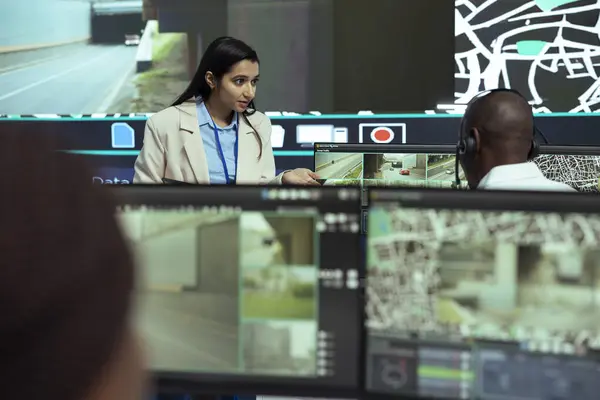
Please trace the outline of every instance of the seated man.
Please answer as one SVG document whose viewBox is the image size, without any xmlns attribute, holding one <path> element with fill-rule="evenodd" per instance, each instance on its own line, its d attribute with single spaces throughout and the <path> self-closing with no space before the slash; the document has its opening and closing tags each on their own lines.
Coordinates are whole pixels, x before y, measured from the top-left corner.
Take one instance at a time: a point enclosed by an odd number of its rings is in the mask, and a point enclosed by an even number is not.
<svg viewBox="0 0 600 400">
<path fill-rule="evenodd" d="M 550 180 L 545 177 L 535 163 L 531 162 L 540 151 L 535 139 L 535 131 L 533 114 L 530 105 L 518 92 L 507 89 L 497 89 L 480 94 L 470 102 L 461 122 L 460 136 L 457 148 L 457 158 L 461 165 L 471 189 L 515 190 L 564 191 L 576 191 L 568 185 Z"/>
</svg>

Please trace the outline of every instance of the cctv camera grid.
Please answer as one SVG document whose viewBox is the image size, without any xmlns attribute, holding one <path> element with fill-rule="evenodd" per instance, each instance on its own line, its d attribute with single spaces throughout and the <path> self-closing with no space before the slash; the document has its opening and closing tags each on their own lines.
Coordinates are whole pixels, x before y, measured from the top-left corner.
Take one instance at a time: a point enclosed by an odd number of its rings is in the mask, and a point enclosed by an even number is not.
<svg viewBox="0 0 600 400">
<path fill-rule="evenodd" d="M 436 336 L 514 341 L 552 341 L 559 346 L 561 352 L 574 353 L 578 343 L 585 339 L 590 347 L 600 347 L 600 305 L 595 304 L 600 299 L 598 262 L 600 235 L 600 218 L 594 216 L 507 212 L 489 212 L 446 210 L 386 209 L 375 207 L 370 210 L 368 246 L 367 327 L 374 333 L 403 337 L 412 331 L 423 337 Z"/>
<path fill-rule="evenodd" d="M 315 152 L 317 170 L 326 185 L 365 186 L 399 186 L 452 187 L 455 180 L 456 159 L 454 154 L 412 153 L 361 153 Z M 598 192 L 600 179 L 600 156 L 584 155 L 542 154 L 533 161 L 548 179 L 565 183 L 582 192 Z M 460 179 L 465 180 L 463 169 L 459 167 Z"/>
<path fill-rule="evenodd" d="M 455 183 L 455 176 L 456 160 L 454 154 L 412 153 L 369 153 L 363 152 L 359 153 L 345 152 L 315 152 L 315 162 L 316 170 L 325 185 L 360 186 L 399 186 L 451 188 Z M 460 177 L 464 179 L 463 169 L 459 169 Z"/>
<path fill-rule="evenodd" d="M 150 351 L 151 366 L 154 371 L 170 372 L 255 373 L 285 375 L 315 375 L 316 361 L 318 267 L 315 263 L 317 251 L 314 230 L 316 216 L 298 213 L 238 212 L 223 213 L 199 209 L 183 210 L 149 210 L 120 213 L 122 224 L 139 263 L 143 282 L 138 290 L 138 324 Z M 278 370 L 267 370 L 254 355 L 263 353 L 272 356 L 267 360 Z M 248 280 L 253 277 L 266 278 L 267 288 L 248 287 Z M 254 238 L 265 239 L 270 234 L 270 251 L 255 247 Z M 266 303 L 264 295 L 270 288 L 279 302 Z"/>
</svg>

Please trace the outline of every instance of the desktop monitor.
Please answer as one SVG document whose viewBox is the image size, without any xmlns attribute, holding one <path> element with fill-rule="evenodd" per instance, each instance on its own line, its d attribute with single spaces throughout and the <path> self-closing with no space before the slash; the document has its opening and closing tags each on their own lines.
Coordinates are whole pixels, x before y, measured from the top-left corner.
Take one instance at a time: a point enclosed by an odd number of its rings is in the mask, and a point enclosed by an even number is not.
<svg viewBox="0 0 600 400">
<path fill-rule="evenodd" d="M 541 147 L 541 153 L 534 161 L 538 166 L 544 175 L 549 179 L 567 184 L 581 192 L 599 192 L 600 176 L 600 147 L 588 146 L 555 146 L 547 145 Z"/>
<path fill-rule="evenodd" d="M 369 394 L 423 399 L 595 399 L 600 391 L 600 287 L 600 205 L 596 196 L 573 193 L 450 191 L 430 189 L 375 189 L 370 192 L 370 213 L 367 243 L 365 386 Z"/>
<path fill-rule="evenodd" d="M 451 145 L 403 145 L 381 144 L 348 144 L 318 143 L 314 146 L 314 170 L 320 177 L 324 185 L 334 185 L 372 187 L 386 186 L 401 187 L 425 187 L 450 188 L 455 187 L 456 147 Z M 461 179 L 465 175 L 460 171 Z"/>
<path fill-rule="evenodd" d="M 148 349 L 151 370 L 156 374 L 160 389 L 176 388 L 189 393 L 201 392 L 220 394 L 265 394 L 352 397 L 357 387 L 362 301 L 359 292 L 359 268 L 363 264 L 359 257 L 359 190 L 352 188 L 318 188 L 170 186 L 152 186 L 133 185 L 112 188 L 119 204 L 118 213 L 125 234 L 137 259 L 141 278 L 137 290 L 138 311 L 136 321 Z"/>
<path fill-rule="evenodd" d="M 314 148 L 314 170 L 320 177 L 321 183 L 325 186 L 356 186 L 361 188 L 362 197 L 361 202 L 361 232 L 366 233 L 368 226 L 368 188 L 377 187 L 417 187 L 456 188 L 456 147 L 451 145 L 408 145 L 315 143 Z M 467 181 L 462 170 L 459 165 L 459 173 L 461 180 L 461 187 L 466 187 Z"/>
</svg>

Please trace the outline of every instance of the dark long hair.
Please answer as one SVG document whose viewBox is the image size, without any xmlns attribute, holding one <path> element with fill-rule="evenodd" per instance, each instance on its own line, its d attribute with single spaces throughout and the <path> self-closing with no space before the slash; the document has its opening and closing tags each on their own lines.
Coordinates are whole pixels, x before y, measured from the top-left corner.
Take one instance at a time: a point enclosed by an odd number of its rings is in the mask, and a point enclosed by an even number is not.
<svg viewBox="0 0 600 400">
<path fill-rule="evenodd" d="M 207 72 L 211 72 L 218 81 L 227 73 L 230 72 L 234 65 L 242 61 L 247 60 L 258 63 L 260 62 L 256 51 L 242 41 L 231 37 L 220 37 L 213 41 L 207 48 L 203 55 L 198 68 L 188 87 L 183 92 L 171 106 L 179 105 L 193 97 L 201 97 L 205 102 L 209 99 L 212 91 L 205 79 Z M 258 132 L 249 121 L 248 116 L 254 114 L 256 110 L 254 99 L 249 104 L 248 109 L 241 114 L 247 124 L 252 128 L 259 145 L 259 160 L 262 155 L 262 140 Z"/>
</svg>

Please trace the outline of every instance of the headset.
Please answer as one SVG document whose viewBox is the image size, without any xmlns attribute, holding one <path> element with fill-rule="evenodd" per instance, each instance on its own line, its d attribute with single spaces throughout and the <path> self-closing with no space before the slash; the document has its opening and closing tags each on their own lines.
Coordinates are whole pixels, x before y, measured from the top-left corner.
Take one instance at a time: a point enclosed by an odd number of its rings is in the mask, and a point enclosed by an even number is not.
<svg viewBox="0 0 600 400">
<path fill-rule="evenodd" d="M 473 159 L 477 150 L 477 143 L 474 136 L 470 132 L 463 137 L 465 118 L 462 117 L 459 134 L 459 139 L 456 146 L 455 177 L 456 188 L 460 189 L 461 182 L 459 174 L 459 168 L 460 164 Z M 478 94 L 469 101 L 465 110 L 464 115 L 466 116 L 473 105 L 481 99 L 493 93 L 506 92 L 515 94 L 527 101 L 525 97 L 517 90 L 508 88 L 497 88 L 484 91 Z M 538 129 L 534 123 L 533 127 L 531 147 L 527 157 L 527 161 L 533 161 L 540 153 L 540 146 L 536 139 L 536 132 L 543 138 L 545 143 L 548 144 L 548 141 L 544 134 Z M 533 111 L 532 116 L 533 119 Z"/>
</svg>

